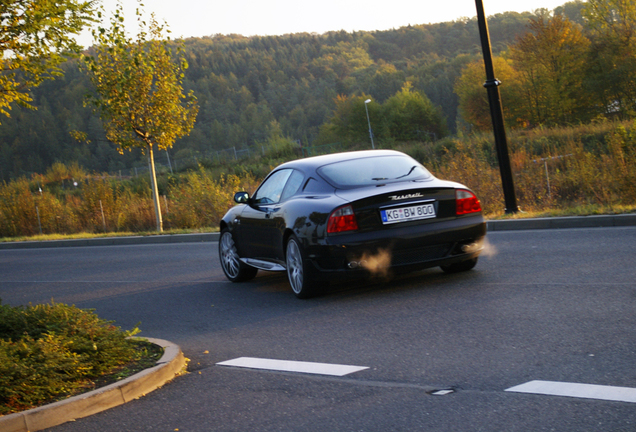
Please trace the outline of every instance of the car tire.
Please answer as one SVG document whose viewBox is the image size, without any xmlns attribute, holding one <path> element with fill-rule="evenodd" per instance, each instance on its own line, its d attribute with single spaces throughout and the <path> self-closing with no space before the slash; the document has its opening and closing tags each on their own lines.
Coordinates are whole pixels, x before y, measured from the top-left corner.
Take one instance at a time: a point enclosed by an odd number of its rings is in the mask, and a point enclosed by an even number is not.
<svg viewBox="0 0 636 432">
<path fill-rule="evenodd" d="M 468 271 L 474 268 L 477 264 L 478 258 L 475 258 L 464 261 L 448 265 L 444 265 L 440 266 L 442 270 L 446 273 L 456 273 L 461 272 Z"/>
<path fill-rule="evenodd" d="M 305 256 L 305 254 L 299 241 L 295 236 L 289 238 L 286 247 L 286 255 L 285 255 L 288 279 L 293 292 L 298 298 L 303 299 L 311 297 L 314 293 L 316 283 L 312 269 Z"/>
<path fill-rule="evenodd" d="M 219 241 L 219 257 L 222 269 L 226 277 L 233 282 L 240 282 L 250 280 L 256 276 L 258 269 L 250 266 L 241 261 L 231 232 L 226 229 L 222 229 Z"/>
</svg>

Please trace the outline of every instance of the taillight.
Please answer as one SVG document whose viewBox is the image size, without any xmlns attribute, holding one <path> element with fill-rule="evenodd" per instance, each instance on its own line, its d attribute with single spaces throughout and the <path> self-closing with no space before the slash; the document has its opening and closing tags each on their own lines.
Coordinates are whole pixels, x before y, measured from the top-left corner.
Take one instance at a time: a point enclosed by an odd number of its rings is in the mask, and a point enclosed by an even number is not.
<svg viewBox="0 0 636 432">
<path fill-rule="evenodd" d="M 480 202 L 476 196 L 471 192 L 467 190 L 458 189 L 456 192 L 456 215 L 463 215 L 473 213 L 481 212 L 481 206 Z"/>
<path fill-rule="evenodd" d="M 328 222 L 327 231 L 329 233 L 336 233 L 348 231 L 357 230 L 358 228 L 357 221 L 353 209 L 350 205 L 348 205 L 335 210 L 330 215 Z"/>
</svg>

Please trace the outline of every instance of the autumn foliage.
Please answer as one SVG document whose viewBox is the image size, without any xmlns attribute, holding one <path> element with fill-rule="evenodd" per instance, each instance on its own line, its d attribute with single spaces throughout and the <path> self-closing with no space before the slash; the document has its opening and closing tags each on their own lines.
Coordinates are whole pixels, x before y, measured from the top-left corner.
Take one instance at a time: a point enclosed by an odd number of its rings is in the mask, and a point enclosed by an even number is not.
<svg viewBox="0 0 636 432">
<path fill-rule="evenodd" d="M 606 212 L 636 203 L 636 125 L 617 122 L 517 132 L 509 136 L 512 169 L 519 205 L 524 211 L 546 211 L 576 207 L 602 208 Z M 155 224 L 147 177 L 122 178 L 111 176 L 86 173 L 76 166 L 56 164 L 46 174 L 23 178 L 0 185 L 0 236 L 7 237 L 36 235 L 41 227 L 43 233 L 116 232 L 135 232 L 152 230 Z M 222 216 L 234 203 L 233 192 L 244 190 L 253 193 L 259 181 L 271 168 L 284 161 L 303 156 L 290 150 L 282 153 L 280 147 L 272 147 L 264 156 L 243 160 L 241 170 L 237 171 L 235 162 L 186 171 L 174 175 L 164 174 L 159 180 L 163 216 L 169 229 L 216 228 Z M 431 142 L 418 141 L 394 144 L 389 147 L 406 152 L 420 161 L 438 177 L 464 183 L 477 192 L 488 218 L 502 214 L 504 207 L 501 182 L 492 135 L 486 134 L 462 138 L 447 138 Z M 334 151 L 330 147 L 315 148 L 315 155 L 321 150 Z M 340 146 L 337 151 L 348 149 Z"/>
</svg>

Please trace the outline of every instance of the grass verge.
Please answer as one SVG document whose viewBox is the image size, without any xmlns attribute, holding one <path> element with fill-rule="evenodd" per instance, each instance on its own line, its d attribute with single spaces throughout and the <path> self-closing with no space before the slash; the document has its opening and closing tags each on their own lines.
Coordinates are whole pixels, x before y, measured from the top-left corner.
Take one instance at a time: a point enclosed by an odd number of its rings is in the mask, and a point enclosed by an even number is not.
<svg viewBox="0 0 636 432">
<path fill-rule="evenodd" d="M 153 231 L 131 232 L 88 233 L 87 232 L 72 234 L 47 234 L 30 236 L 8 237 L 0 237 L 0 242 L 46 241 L 77 239 L 105 238 L 118 237 L 149 236 L 166 235 L 192 234 L 218 232 L 218 227 L 214 228 L 204 227 L 203 228 L 191 229 L 177 229 L 165 230 L 162 232 Z"/>
<path fill-rule="evenodd" d="M 60 400 L 115 382 L 146 368 L 154 366 L 162 354 L 162 349 L 146 341 L 130 337 L 139 332 L 137 327 L 130 331 L 123 331 L 108 321 L 101 319 L 92 311 L 57 303 L 23 307 L 14 307 L 2 305 L 0 300 L 0 416 L 29 409 Z"/>
<path fill-rule="evenodd" d="M 584 206 L 561 208 L 552 208 L 533 211 L 524 211 L 522 208 L 520 212 L 513 214 L 504 214 L 503 212 L 496 214 L 485 215 L 488 220 L 497 220 L 520 219 L 555 217 L 582 216 L 603 215 L 608 215 L 627 214 L 636 212 L 636 205 L 615 205 L 611 206 L 593 205 L 584 205 Z"/>
</svg>

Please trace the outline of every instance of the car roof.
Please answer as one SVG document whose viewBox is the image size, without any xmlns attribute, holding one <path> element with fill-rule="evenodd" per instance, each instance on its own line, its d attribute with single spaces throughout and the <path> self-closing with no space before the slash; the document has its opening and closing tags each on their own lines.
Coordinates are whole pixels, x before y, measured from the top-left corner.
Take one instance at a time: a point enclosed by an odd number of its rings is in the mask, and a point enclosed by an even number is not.
<svg viewBox="0 0 636 432">
<path fill-rule="evenodd" d="M 314 170 L 322 166 L 337 162 L 371 157 L 392 156 L 408 156 L 401 152 L 393 150 L 364 150 L 362 151 L 356 151 L 337 153 L 325 155 L 310 157 L 287 162 L 277 167 L 277 169 L 288 168 L 295 168 L 303 170 L 309 169 Z"/>
</svg>

